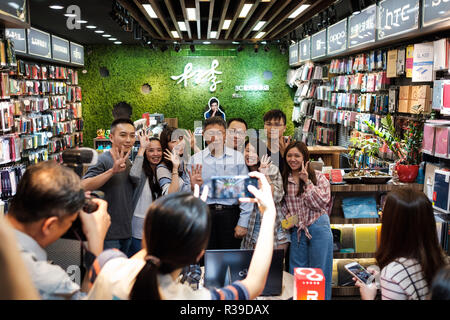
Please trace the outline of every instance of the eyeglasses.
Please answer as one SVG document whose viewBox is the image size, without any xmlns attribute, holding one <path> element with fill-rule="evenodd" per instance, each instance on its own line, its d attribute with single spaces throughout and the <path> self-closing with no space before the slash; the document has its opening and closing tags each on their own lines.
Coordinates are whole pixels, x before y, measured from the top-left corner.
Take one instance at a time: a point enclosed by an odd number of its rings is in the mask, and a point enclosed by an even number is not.
<svg viewBox="0 0 450 320">
<path fill-rule="evenodd" d="M 240 136 L 244 136 L 246 135 L 245 131 L 232 129 L 228 129 L 228 131 L 227 132 L 232 135 Z"/>
<path fill-rule="evenodd" d="M 265 121 L 264 126 L 271 127 L 281 127 L 285 125 L 282 123 L 276 123 L 266 122 Z"/>
</svg>

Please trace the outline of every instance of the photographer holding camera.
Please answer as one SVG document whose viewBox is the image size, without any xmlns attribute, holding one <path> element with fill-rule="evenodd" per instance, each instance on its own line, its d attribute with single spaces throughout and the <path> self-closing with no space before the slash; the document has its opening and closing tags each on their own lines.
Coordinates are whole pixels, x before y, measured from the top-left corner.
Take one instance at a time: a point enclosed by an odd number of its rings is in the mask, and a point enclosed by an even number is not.
<svg viewBox="0 0 450 320">
<path fill-rule="evenodd" d="M 72 281 L 68 274 L 60 267 L 49 263 L 44 248 L 56 241 L 68 230 L 79 215 L 82 223 L 82 229 L 87 241 L 87 251 L 85 259 L 85 263 L 88 270 L 95 259 L 103 250 L 104 239 L 110 225 L 110 217 L 107 211 L 107 202 L 99 199 L 90 200 L 99 206 L 97 210 L 89 214 L 82 210 L 86 200 L 85 193 L 81 185 L 80 178 L 71 170 L 54 162 L 42 162 L 28 167 L 17 188 L 17 192 L 12 200 L 7 216 L 8 220 L 14 228 L 22 257 L 34 283 L 42 299 L 80 299 L 84 296 L 78 284 Z"/>
</svg>

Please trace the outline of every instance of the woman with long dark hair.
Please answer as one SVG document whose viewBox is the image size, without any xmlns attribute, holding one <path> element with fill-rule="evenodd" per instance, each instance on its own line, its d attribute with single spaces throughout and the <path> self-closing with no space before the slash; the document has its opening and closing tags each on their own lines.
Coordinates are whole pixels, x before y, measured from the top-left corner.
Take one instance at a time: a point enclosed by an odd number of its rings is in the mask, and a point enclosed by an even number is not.
<svg viewBox="0 0 450 320">
<path fill-rule="evenodd" d="M 380 271 L 381 298 L 388 300 L 424 300 L 429 293 L 432 281 L 437 271 L 445 265 L 444 254 L 438 242 L 435 219 L 431 202 L 423 192 L 407 189 L 393 190 L 387 195 L 382 214 L 382 223 L 380 243 L 375 255 Z M 356 285 L 360 287 L 362 299 L 374 299 L 378 290 L 375 285 L 367 286 L 357 280 Z"/>
<path fill-rule="evenodd" d="M 246 278 L 221 289 L 200 287 L 197 291 L 176 281 L 180 274 L 183 267 L 197 263 L 206 250 L 211 230 L 211 219 L 208 206 L 205 202 L 208 191 L 208 186 L 203 187 L 202 201 L 195 196 L 199 189 L 195 187 L 194 194 L 190 193 L 178 192 L 161 197 L 150 205 L 144 226 L 144 249 L 132 258 L 128 259 L 120 252 L 116 250 L 104 251 L 93 264 L 98 268 L 93 268 L 90 275 L 91 282 L 95 281 L 89 293 L 88 299 L 176 300 L 187 300 L 196 299 L 204 300 L 227 299 L 253 299 L 261 294 L 264 289 L 273 254 L 273 231 L 275 223 L 276 213 L 270 185 L 264 175 L 258 172 L 253 172 L 248 174 L 259 179 L 260 190 L 251 185 L 247 188 L 256 198 L 241 198 L 240 201 L 253 202 L 257 204 L 262 215 L 261 228 Z"/>
<path fill-rule="evenodd" d="M 258 171 L 264 174 L 271 185 L 273 197 L 277 211 L 277 215 L 276 224 L 274 232 L 274 247 L 276 248 L 283 249 L 286 253 L 290 240 L 290 238 L 287 232 L 281 226 L 281 221 L 282 217 L 280 203 L 284 196 L 283 181 L 278 167 L 273 164 L 269 156 L 260 154 L 260 150 L 266 150 L 265 145 L 260 141 L 251 139 L 244 142 L 244 159 L 249 172 Z M 258 207 L 255 205 L 249 219 L 248 230 L 241 244 L 241 249 L 254 249 L 259 233 L 261 222 L 261 218 Z"/>
<path fill-rule="evenodd" d="M 142 131 L 138 135 L 140 142 L 140 146 L 130 171 L 130 178 L 136 186 L 133 198 L 135 205 L 133 209 L 132 226 L 132 242 L 128 254 L 129 257 L 142 249 L 141 245 L 144 219 L 149 205 L 161 195 L 161 188 L 156 178 L 156 167 L 161 162 L 162 156 L 162 149 L 161 144 L 158 138 L 152 137 Z"/>
<path fill-rule="evenodd" d="M 190 142 L 186 144 L 186 139 L 184 133 L 181 129 L 170 127 L 165 127 L 160 135 L 160 139 L 163 152 L 163 157 L 162 162 L 157 167 L 157 178 L 161 188 L 163 196 L 164 195 L 180 191 L 191 192 L 194 185 L 196 183 L 200 185 L 204 182 L 201 179 L 201 172 L 200 165 L 193 169 L 191 173 L 187 170 L 187 165 L 189 154 L 189 150 Z"/>
<path fill-rule="evenodd" d="M 323 271 L 325 278 L 325 296 L 326 300 L 331 300 L 331 286 L 333 255 L 333 240 L 328 213 L 331 198 L 329 181 L 322 173 L 313 169 L 309 164 L 309 152 L 307 146 L 302 142 L 297 141 L 290 143 L 287 147 L 283 157 L 284 164 L 282 176 L 285 195 L 282 202 L 282 213 L 290 222 L 287 228 L 291 229 L 291 241 L 289 253 L 289 269 L 292 274 L 295 267 L 319 268 Z"/>
</svg>

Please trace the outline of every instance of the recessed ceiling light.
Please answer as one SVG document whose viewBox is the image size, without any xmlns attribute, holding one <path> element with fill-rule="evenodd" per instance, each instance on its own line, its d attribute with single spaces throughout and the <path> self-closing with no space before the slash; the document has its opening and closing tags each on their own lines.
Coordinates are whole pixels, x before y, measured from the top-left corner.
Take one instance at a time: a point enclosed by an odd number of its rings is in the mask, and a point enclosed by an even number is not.
<svg viewBox="0 0 450 320">
<path fill-rule="evenodd" d="M 70 13 L 66 13 L 65 15 L 64 13 L 64 16 L 69 17 L 77 17 L 77 15 L 75 14 Z"/>
<path fill-rule="evenodd" d="M 303 5 L 302 5 L 296 10 L 287 18 L 291 19 L 296 18 L 300 13 L 307 9 L 310 5 L 309 4 L 305 5 L 307 4 Z"/>
<path fill-rule="evenodd" d="M 186 27 L 186 23 L 182 21 L 179 21 L 177 22 L 179 27 L 180 31 L 187 31 Z"/>
<path fill-rule="evenodd" d="M 100 34 L 105 32 L 102 30 L 96 30 L 95 33 L 99 33 Z"/>
<path fill-rule="evenodd" d="M 233 41 L 232 44 L 239 44 L 239 42 L 235 41 Z"/>
<path fill-rule="evenodd" d="M 93 25 L 89 25 L 85 27 L 88 29 L 96 29 L 97 27 Z"/>
<path fill-rule="evenodd" d="M 239 18 L 245 18 L 249 12 L 251 8 L 254 5 L 252 4 L 244 4 L 244 5 L 239 15 Z"/>
<path fill-rule="evenodd" d="M 64 8 L 63 6 L 59 5 L 50 5 L 49 8 L 56 10 L 60 10 Z"/>
<path fill-rule="evenodd" d="M 188 19 L 190 21 L 196 21 L 196 9 L 194 8 L 186 8 Z"/>
<path fill-rule="evenodd" d="M 262 38 L 265 34 L 267 32 L 259 32 L 256 36 L 255 38 L 259 39 L 257 38 Z"/>
<path fill-rule="evenodd" d="M 253 31 L 258 31 L 265 25 L 266 21 L 259 21 L 255 27 L 254 27 Z"/>
<path fill-rule="evenodd" d="M 211 44 L 211 42 L 209 41 L 204 41 L 203 44 Z"/>
<path fill-rule="evenodd" d="M 118 39 L 116 38 L 110 37 L 112 38 L 107 39 L 111 41 L 115 41 Z"/>
<path fill-rule="evenodd" d="M 225 30 L 229 29 L 231 22 L 231 20 L 224 20 L 223 26 L 222 29 Z"/>
<path fill-rule="evenodd" d="M 179 36 L 177 31 L 171 31 L 172 36 L 175 38 L 179 38 Z"/>
<path fill-rule="evenodd" d="M 109 38 L 107 37 L 111 37 L 111 35 L 107 34 L 103 34 L 102 37 Z"/>
<path fill-rule="evenodd" d="M 77 20 L 74 22 L 82 24 L 89 22 L 85 20 Z"/>
<path fill-rule="evenodd" d="M 155 19 L 158 18 L 158 17 L 155 12 L 151 5 L 152 4 L 144 4 L 142 5 L 150 17 Z"/>
<path fill-rule="evenodd" d="M 115 41 L 114 44 L 122 44 L 122 42 L 120 41 Z"/>
<path fill-rule="evenodd" d="M 211 31 L 210 34 L 210 38 L 216 38 L 217 36 L 217 31 Z"/>
</svg>

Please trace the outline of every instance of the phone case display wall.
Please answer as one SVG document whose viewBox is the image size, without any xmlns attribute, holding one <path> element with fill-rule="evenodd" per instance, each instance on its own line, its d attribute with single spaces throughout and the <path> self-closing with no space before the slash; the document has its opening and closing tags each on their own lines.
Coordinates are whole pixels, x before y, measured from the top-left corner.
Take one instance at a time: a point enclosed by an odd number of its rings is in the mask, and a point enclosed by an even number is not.
<svg viewBox="0 0 450 320">
<path fill-rule="evenodd" d="M 78 85 L 78 70 L 63 66 L 20 60 L 16 60 L 15 55 L 7 51 L 9 40 L 3 40 L 0 49 L 1 66 L 0 73 L 0 173 L 2 180 L 0 192 L 2 200 L 7 200 L 15 194 L 17 184 L 26 168 L 26 166 L 41 161 L 54 160 L 62 163 L 62 153 L 65 149 L 83 145 L 82 95 L 81 89 Z"/>
</svg>

